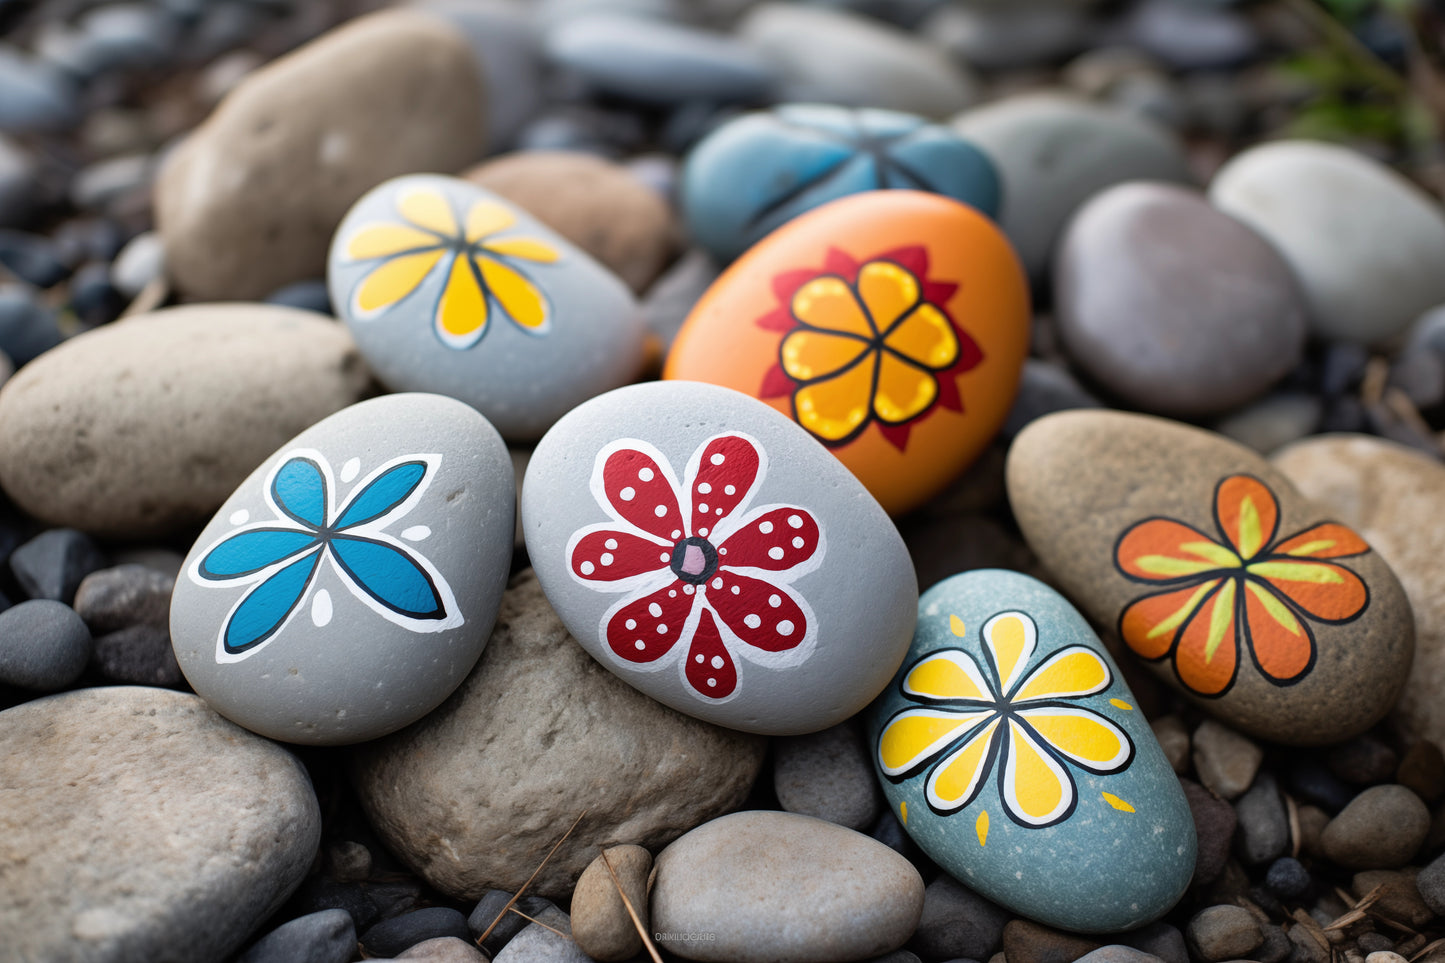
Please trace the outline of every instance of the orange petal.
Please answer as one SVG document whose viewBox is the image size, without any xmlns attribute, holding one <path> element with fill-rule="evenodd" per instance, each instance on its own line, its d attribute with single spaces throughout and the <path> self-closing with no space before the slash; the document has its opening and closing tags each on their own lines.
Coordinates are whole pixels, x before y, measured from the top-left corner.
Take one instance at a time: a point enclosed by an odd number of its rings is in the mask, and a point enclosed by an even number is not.
<svg viewBox="0 0 1445 963">
<path fill-rule="evenodd" d="M 1190 690 L 1203 695 L 1219 695 L 1232 685 L 1237 670 L 1238 648 L 1236 617 L 1237 579 L 1227 579 L 1201 603 L 1183 630 L 1175 654 L 1175 669 L 1182 683 Z"/>
<path fill-rule="evenodd" d="M 1188 525 L 1166 518 L 1151 518 L 1138 523 L 1128 530 L 1116 548 L 1116 562 L 1127 576 L 1150 581 L 1171 581 L 1239 567 L 1242 561 L 1236 554 Z"/>
<path fill-rule="evenodd" d="M 873 261 L 864 265 L 859 273 L 857 284 L 859 297 L 871 316 L 875 328 L 880 332 L 886 331 L 917 304 L 920 299 L 920 291 L 917 279 L 901 266 L 888 261 Z"/>
<path fill-rule="evenodd" d="M 960 348 L 956 333 L 942 312 L 932 305 L 924 303 L 899 321 L 885 337 L 884 342 L 887 346 L 915 363 L 933 370 L 945 370 L 958 359 Z"/>
<path fill-rule="evenodd" d="M 1219 585 L 1219 579 L 1146 596 L 1131 603 L 1124 611 L 1120 620 L 1120 634 L 1129 648 L 1142 658 L 1152 660 L 1165 656 L 1169 651 L 1182 625 L 1186 623 L 1201 603 Z"/>
<path fill-rule="evenodd" d="M 1290 608 L 1267 588 L 1251 580 L 1245 583 L 1245 629 L 1248 643 L 1262 672 L 1276 682 L 1290 682 L 1302 676 L 1312 665 L 1314 654 L 1314 641 L 1308 626 L 1296 616 Z"/>
<path fill-rule="evenodd" d="M 835 375 L 854 362 L 869 348 L 869 342 L 853 336 L 801 327 L 795 328 L 784 337 L 781 347 L 782 367 L 789 377 L 801 383 Z"/>
<path fill-rule="evenodd" d="M 809 326 L 829 331 L 851 334 L 870 340 L 876 335 L 856 297 L 852 288 L 840 278 L 833 276 L 823 276 L 808 282 L 798 289 L 791 300 L 791 310 L 795 317 Z"/>
<path fill-rule="evenodd" d="M 800 425 L 825 442 L 840 442 L 849 438 L 867 422 L 877 354 L 872 352 L 860 362 L 835 377 L 819 381 L 799 389 L 794 396 L 796 418 Z"/>
<path fill-rule="evenodd" d="M 883 423 L 894 425 L 905 423 L 927 411 L 937 398 L 939 391 L 936 377 L 930 372 L 902 359 L 890 351 L 881 351 L 879 355 L 879 369 L 873 402 L 873 411 Z"/>
<path fill-rule="evenodd" d="M 1272 549 L 1272 553 L 1315 558 L 1336 558 L 1362 554 L 1370 550 L 1369 545 L 1353 530 L 1341 524 L 1328 522 L 1310 528 L 1282 542 Z"/>
<path fill-rule="evenodd" d="M 1262 579 L 1310 616 L 1321 621 L 1338 622 L 1353 618 L 1363 610 L 1368 602 L 1368 591 L 1364 583 L 1356 574 L 1342 566 L 1328 562 L 1285 559 L 1271 556 L 1268 560 L 1252 564 L 1246 569 L 1251 575 Z"/>
<path fill-rule="evenodd" d="M 1216 520 L 1223 533 L 1241 557 L 1247 560 L 1255 556 L 1274 539 L 1279 520 L 1277 501 L 1267 487 L 1257 479 L 1246 475 L 1233 475 L 1223 480 L 1216 489 L 1215 508 Z"/>
</svg>

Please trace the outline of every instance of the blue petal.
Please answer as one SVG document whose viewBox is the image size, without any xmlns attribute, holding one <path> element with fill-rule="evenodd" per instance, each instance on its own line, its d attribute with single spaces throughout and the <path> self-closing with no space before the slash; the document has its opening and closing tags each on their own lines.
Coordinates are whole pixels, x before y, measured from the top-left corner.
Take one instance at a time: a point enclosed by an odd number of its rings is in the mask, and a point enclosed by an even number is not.
<svg viewBox="0 0 1445 963">
<path fill-rule="evenodd" d="M 231 654 L 238 654 L 265 642 L 277 632 L 300 601 L 316 569 L 322 552 L 315 551 L 289 564 L 250 591 L 231 615 L 224 632 L 224 650 Z"/>
<path fill-rule="evenodd" d="M 385 607 L 409 618 L 438 620 L 446 617 L 444 604 L 429 574 L 418 565 L 407 552 L 382 542 L 353 536 L 337 535 L 330 543 L 337 562 L 357 585 Z"/>
<path fill-rule="evenodd" d="M 337 530 L 351 527 L 371 521 L 389 512 L 408 498 L 427 474 L 427 464 L 422 461 L 411 461 L 394 466 L 370 482 L 366 487 L 353 497 L 336 522 Z"/>
<path fill-rule="evenodd" d="M 313 533 L 291 529 L 261 528 L 238 533 L 219 543 L 201 560 L 198 571 L 201 577 L 210 580 L 226 580 L 246 576 L 283 560 L 315 544 L 317 540 Z"/>
<path fill-rule="evenodd" d="M 272 483 L 273 498 L 282 511 L 297 521 L 315 528 L 321 528 L 326 524 L 327 492 L 325 478 L 318 465 L 309 458 L 293 457 L 278 469 Z"/>
</svg>

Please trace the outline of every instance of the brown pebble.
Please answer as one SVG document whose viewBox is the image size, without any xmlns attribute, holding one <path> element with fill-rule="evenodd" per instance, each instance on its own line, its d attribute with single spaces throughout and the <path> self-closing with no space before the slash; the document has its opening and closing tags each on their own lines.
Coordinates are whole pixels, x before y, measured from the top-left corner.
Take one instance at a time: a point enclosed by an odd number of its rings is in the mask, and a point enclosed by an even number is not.
<svg viewBox="0 0 1445 963">
<path fill-rule="evenodd" d="M 1185 774 L 1189 771 L 1191 759 L 1190 754 L 1191 742 L 1189 733 L 1183 721 L 1177 715 L 1167 715 L 1151 721 L 1151 727 L 1173 770 L 1178 774 Z"/>
<path fill-rule="evenodd" d="M 1370 911 L 1417 930 L 1436 916 L 1422 899 L 1416 884 L 1419 869 L 1411 867 L 1401 871 L 1385 870 L 1365 871 L 1354 875 L 1350 889 L 1357 898 L 1362 898 L 1378 888 L 1382 887 L 1380 895 Z"/>
<path fill-rule="evenodd" d="M 1445 797 L 1445 755 L 1434 742 L 1421 739 L 1409 748 L 1401 759 L 1396 774 L 1396 781 L 1415 792 L 1428 804 L 1433 805 Z"/>
<path fill-rule="evenodd" d="M 1212 720 L 1207 720 L 1196 729 L 1193 739 L 1193 760 L 1197 776 L 1205 786 L 1226 800 L 1232 800 L 1243 794 L 1251 785 L 1263 759 L 1263 752 L 1254 742 L 1231 729 Z"/>
<path fill-rule="evenodd" d="M 1352 869 L 1388 869 L 1404 866 L 1423 844 L 1430 829 L 1431 816 L 1423 802 L 1410 790 L 1396 783 L 1368 788 L 1357 796 L 1326 826 L 1320 840 L 1326 856 L 1340 865 Z"/>
<path fill-rule="evenodd" d="M 649 850 L 637 845 L 622 845 L 608 848 L 588 865 L 578 880 L 571 902 L 572 935 L 579 948 L 592 958 L 607 963 L 625 960 L 641 952 L 643 943 L 613 880 L 613 873 L 645 930 L 649 926 L 648 879 L 653 867 L 653 860 Z M 604 855 L 611 866 L 612 874 L 604 861 Z"/>
<path fill-rule="evenodd" d="M 1072 934 L 1067 934 L 1028 920 L 1016 919 L 1006 924 L 1003 934 L 1003 954 L 1007 959 L 1007 963 L 1071 963 L 1105 944 L 1089 938 Z"/>
</svg>

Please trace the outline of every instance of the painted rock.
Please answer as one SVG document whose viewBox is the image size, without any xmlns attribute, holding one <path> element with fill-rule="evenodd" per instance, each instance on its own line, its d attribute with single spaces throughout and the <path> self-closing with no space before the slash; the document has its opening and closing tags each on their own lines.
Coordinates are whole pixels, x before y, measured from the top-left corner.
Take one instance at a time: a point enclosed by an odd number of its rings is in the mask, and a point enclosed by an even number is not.
<svg viewBox="0 0 1445 963">
<path fill-rule="evenodd" d="M 1194 823 L 1180 784 L 1111 657 L 1080 614 L 1057 592 L 1025 574 L 996 569 L 974 571 L 948 578 L 922 595 L 914 641 L 894 681 L 869 711 L 869 728 L 874 761 L 892 809 L 925 853 L 958 880 L 1011 910 L 1052 926 L 1083 932 L 1112 932 L 1140 926 L 1166 913 L 1184 893 L 1192 877 L 1196 851 Z"/>
<path fill-rule="evenodd" d="M 690 313 L 668 358 L 664 377 L 718 383 L 765 400 L 833 451 L 891 514 L 903 513 L 939 492 L 974 460 L 1000 428 L 1014 400 L 1027 347 L 1030 316 L 1026 281 L 1013 251 L 996 226 L 972 208 L 938 195 L 902 190 L 870 192 L 837 200 L 799 217 L 762 240 L 721 275 Z"/>
<path fill-rule="evenodd" d="M 346 744 L 376 738 L 420 718 L 446 698 L 473 667 L 489 637 L 509 571 L 515 510 L 511 462 L 501 438 L 473 408 L 437 395 L 400 393 L 353 405 L 311 427 L 265 461 L 224 504 L 190 551 L 171 600 L 171 632 L 176 658 L 192 687 L 222 715 L 264 736 L 301 744 Z"/>
<path fill-rule="evenodd" d="M 1027 541 L 1064 591 L 1099 624 L 1115 627 L 1124 644 L 1165 680 L 1226 724 L 1270 741 L 1307 745 L 1330 744 L 1364 731 L 1385 715 L 1401 692 L 1413 655 L 1413 614 L 1391 567 L 1358 535 L 1301 496 L 1282 473 L 1250 449 L 1212 433 L 1161 419 L 1116 412 L 1078 411 L 1053 414 L 1031 424 L 1016 439 L 1007 460 L 1007 487 L 1015 516 Z"/>
<path fill-rule="evenodd" d="M 545 593 L 577 641 L 600 663 L 650 697 L 705 721 L 749 732 L 786 736 L 824 729 L 860 711 L 882 689 L 902 658 L 912 630 L 918 588 L 902 538 L 879 506 L 852 476 L 786 417 L 739 393 L 708 384 L 664 382 L 625 387 L 591 401 L 565 416 L 537 445 L 521 492 L 523 528 L 529 555 Z"/>
<path fill-rule="evenodd" d="M 957 133 L 911 114 L 871 109 L 856 110 L 830 105 L 794 104 L 744 116 L 723 125 L 698 144 L 689 155 L 684 172 L 681 201 L 692 237 L 726 262 L 787 221 L 830 200 L 868 190 L 896 188 L 922 190 L 951 196 L 993 217 L 1000 203 L 999 177 L 988 157 Z"/>
<path fill-rule="evenodd" d="M 350 328 L 362 354 L 382 382 L 392 390 L 438 392 L 469 403 L 487 417 L 508 440 L 535 440 L 563 413 L 592 396 L 631 381 L 642 365 L 644 328 L 634 298 L 621 280 L 525 211 L 472 183 L 439 175 L 413 175 L 387 181 L 363 196 L 345 217 L 332 242 L 327 277 L 333 304 Z"/>
</svg>

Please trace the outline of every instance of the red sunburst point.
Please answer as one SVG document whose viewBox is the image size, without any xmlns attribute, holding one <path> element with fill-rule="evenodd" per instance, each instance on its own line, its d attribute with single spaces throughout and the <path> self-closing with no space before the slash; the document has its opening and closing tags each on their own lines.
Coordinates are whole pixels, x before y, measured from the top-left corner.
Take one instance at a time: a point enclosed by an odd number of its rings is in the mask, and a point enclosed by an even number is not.
<svg viewBox="0 0 1445 963">
<path fill-rule="evenodd" d="M 759 393 L 760 398 L 767 399 L 787 396 L 791 394 L 797 385 L 790 379 L 779 364 L 773 364 L 765 374 Z"/>
</svg>

